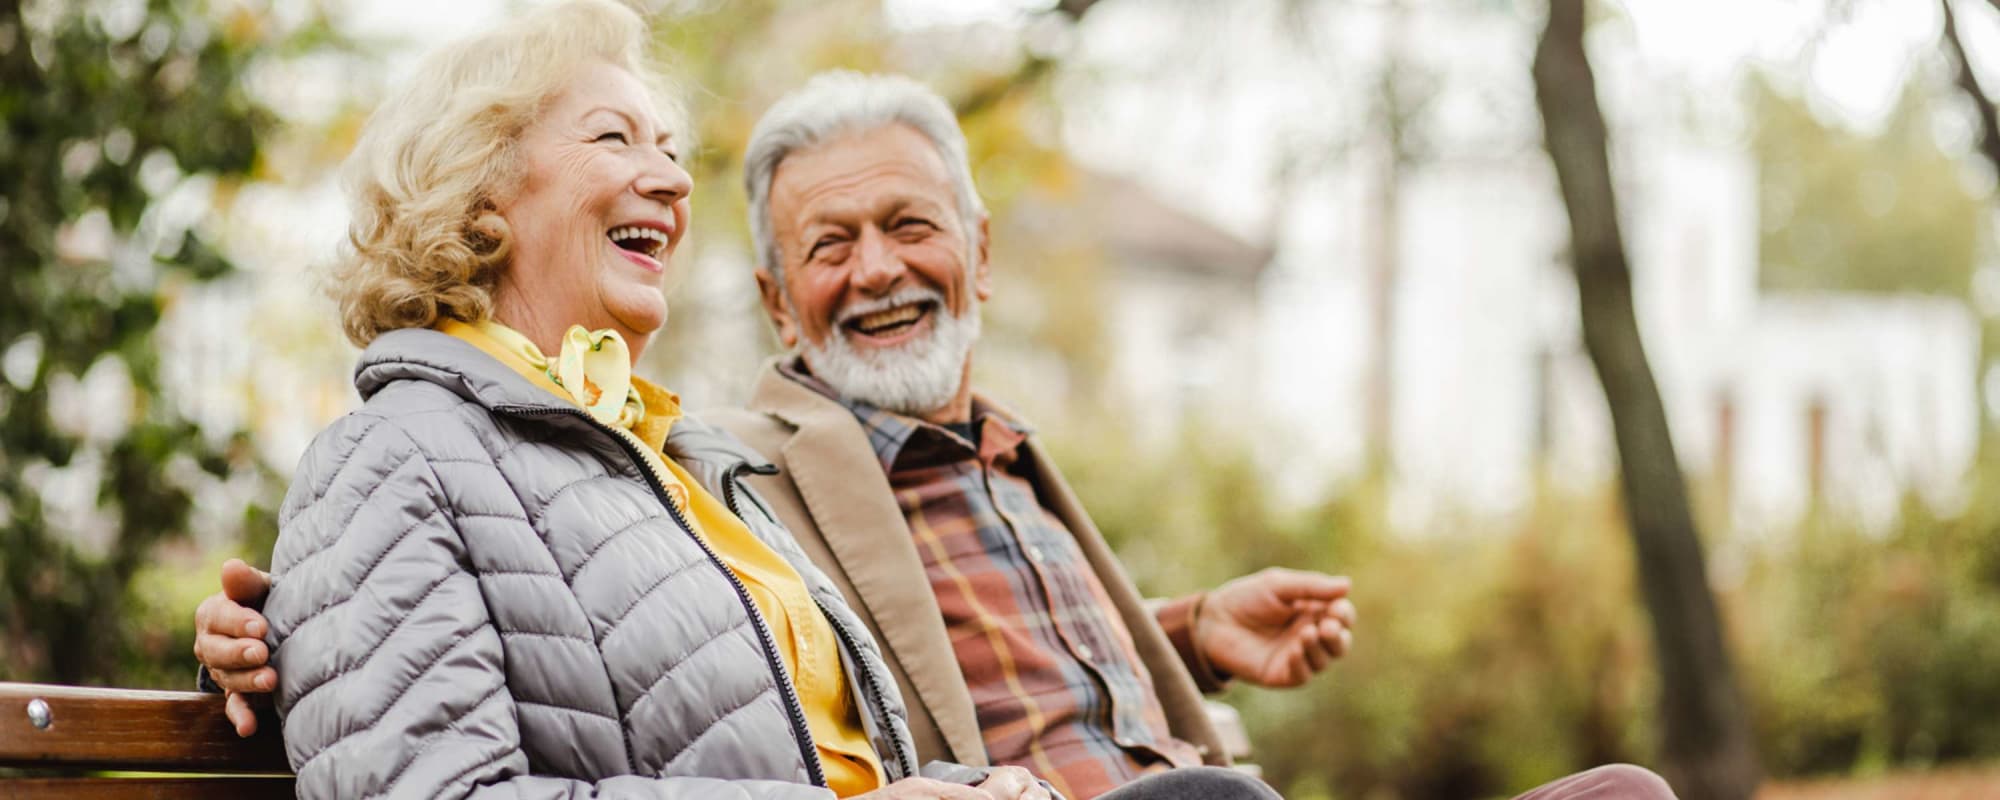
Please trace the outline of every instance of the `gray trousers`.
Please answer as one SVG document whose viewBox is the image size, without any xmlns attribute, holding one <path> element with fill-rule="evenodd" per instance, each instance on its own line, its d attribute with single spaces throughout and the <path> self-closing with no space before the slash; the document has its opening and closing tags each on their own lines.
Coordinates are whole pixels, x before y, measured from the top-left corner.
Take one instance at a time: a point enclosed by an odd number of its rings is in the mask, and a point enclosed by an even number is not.
<svg viewBox="0 0 2000 800">
<path fill-rule="evenodd" d="M 1283 800 L 1277 793 L 1261 781 L 1242 772 L 1223 768 L 1203 766 L 1180 768 L 1147 775 L 1127 783 L 1112 791 L 1099 796 L 1098 800 Z"/>
</svg>

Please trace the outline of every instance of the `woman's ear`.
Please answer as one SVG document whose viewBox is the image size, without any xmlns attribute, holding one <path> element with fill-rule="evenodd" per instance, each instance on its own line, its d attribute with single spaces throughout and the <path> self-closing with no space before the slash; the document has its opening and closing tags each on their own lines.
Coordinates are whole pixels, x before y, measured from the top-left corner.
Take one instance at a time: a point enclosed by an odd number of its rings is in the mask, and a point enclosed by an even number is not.
<svg viewBox="0 0 2000 800">
<path fill-rule="evenodd" d="M 507 221 L 489 204 L 470 222 L 465 235 L 467 244 L 478 257 L 491 261 L 504 259 L 511 247 L 511 231 Z"/>
</svg>

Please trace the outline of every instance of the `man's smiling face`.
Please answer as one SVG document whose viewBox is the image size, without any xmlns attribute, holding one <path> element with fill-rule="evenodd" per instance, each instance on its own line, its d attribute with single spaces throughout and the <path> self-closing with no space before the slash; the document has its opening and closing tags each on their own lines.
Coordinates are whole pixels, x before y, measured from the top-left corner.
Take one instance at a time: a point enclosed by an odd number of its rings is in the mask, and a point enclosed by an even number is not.
<svg viewBox="0 0 2000 800">
<path fill-rule="evenodd" d="M 935 146 L 913 127 L 891 124 L 847 135 L 792 153 L 780 163 L 772 179 L 769 204 L 784 286 L 765 271 L 758 275 L 765 303 L 785 344 L 800 351 L 815 374 L 845 396 L 911 415 L 930 417 L 961 399 L 970 348 L 978 333 L 978 306 L 990 295 L 983 220 L 962 220 L 947 169 Z"/>
</svg>

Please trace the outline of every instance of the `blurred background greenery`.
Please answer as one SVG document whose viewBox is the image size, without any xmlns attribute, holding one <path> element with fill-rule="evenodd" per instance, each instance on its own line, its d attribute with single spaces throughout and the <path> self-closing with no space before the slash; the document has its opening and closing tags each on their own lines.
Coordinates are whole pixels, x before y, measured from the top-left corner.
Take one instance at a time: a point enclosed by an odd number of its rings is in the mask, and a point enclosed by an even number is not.
<svg viewBox="0 0 2000 800">
<path fill-rule="evenodd" d="M 917 3 L 887 0 L 650 3 L 698 124 L 696 227 L 667 335 L 645 364 L 699 407 L 740 400 L 757 359 L 773 350 L 749 287 L 738 157 L 757 113 L 812 72 L 832 66 L 916 73 L 959 106 L 994 223 L 999 286 L 978 365 L 984 383 L 1034 418 L 1141 587 L 1164 596 L 1275 564 L 1353 575 L 1362 617 L 1356 651 L 1306 690 L 1233 689 L 1266 775 L 1292 798 L 1449 798 L 1503 795 L 1597 762 L 1657 763 L 1659 678 L 1602 405 L 1579 347 L 1555 187 L 1542 154 L 1527 63 L 1546 9 L 1538 0 L 1308 0 Z M 1937 7 L 1917 0 L 1592 4 L 1592 31 L 1648 346 L 1654 352 L 1763 772 L 1779 783 L 1990 766 L 2000 750 L 2000 455 L 1994 432 L 2000 279 L 1993 238 L 1994 176 Z M 312 280 L 341 237 L 341 209 L 329 176 L 383 86 L 408 73 L 414 55 L 509 6 L 225 0 L 0 2 L 0 680 L 177 688 L 192 684 L 191 613 L 226 556 L 265 563 L 286 474 L 311 434 L 355 402 L 345 374 L 353 360 Z M 1964 0 L 1953 5 L 1976 74 L 2000 77 L 2000 11 Z M 1656 298 L 1707 296 L 1740 277 L 1739 323 Z M 1796 366 L 1814 360 L 1875 364 L 1862 380 Z M 1873 324 L 1916 308 L 1920 335 Z M 1822 308 L 1850 309 L 1859 324 L 1813 317 Z"/>
</svg>

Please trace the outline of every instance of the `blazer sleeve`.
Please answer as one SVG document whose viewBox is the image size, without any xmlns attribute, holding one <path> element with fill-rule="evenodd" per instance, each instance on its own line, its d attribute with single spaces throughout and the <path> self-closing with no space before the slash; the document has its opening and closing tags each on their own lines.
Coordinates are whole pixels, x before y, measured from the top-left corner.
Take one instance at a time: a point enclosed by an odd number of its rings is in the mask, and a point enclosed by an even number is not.
<svg viewBox="0 0 2000 800">
<path fill-rule="evenodd" d="M 273 585 L 265 609 L 279 682 L 276 701 L 300 798 L 432 797 L 645 798 L 832 798 L 826 789 L 785 782 L 619 776 L 593 782 L 529 775 L 497 630 L 490 620 L 443 487 L 417 443 L 392 421 L 351 414 L 318 437 L 302 462 L 281 515 L 279 539 L 273 559 Z"/>
</svg>

